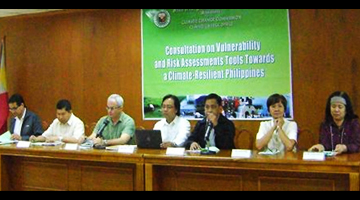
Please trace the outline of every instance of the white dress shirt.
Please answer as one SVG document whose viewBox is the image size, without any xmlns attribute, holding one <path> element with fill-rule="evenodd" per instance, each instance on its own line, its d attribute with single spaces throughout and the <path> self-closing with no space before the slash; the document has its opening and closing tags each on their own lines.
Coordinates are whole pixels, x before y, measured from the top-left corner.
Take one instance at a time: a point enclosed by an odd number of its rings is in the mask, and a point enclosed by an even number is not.
<svg viewBox="0 0 360 200">
<path fill-rule="evenodd" d="M 72 113 L 71 116 L 68 121 L 64 124 L 61 123 L 57 118 L 53 121 L 49 127 L 42 135 L 43 136 L 47 138 L 48 137 L 54 136 L 63 137 L 73 137 L 77 139 L 78 139 L 85 134 L 84 123 L 77 117 Z"/>
<path fill-rule="evenodd" d="M 171 123 L 167 123 L 165 118 L 159 121 L 155 124 L 153 129 L 156 130 L 161 130 L 162 141 L 165 142 L 172 142 L 176 144 L 178 146 L 183 146 L 186 140 L 190 134 L 190 122 L 184 118 L 178 116 L 177 115 Z"/>
<path fill-rule="evenodd" d="M 17 117 L 15 117 L 15 123 L 14 130 L 14 134 L 16 134 L 20 136 L 21 135 L 21 131 L 22 125 L 24 121 L 24 118 L 26 113 L 26 109 L 25 107 L 22 117 L 20 119 Z"/>
<path fill-rule="evenodd" d="M 297 131 L 298 133 L 297 123 L 293 121 L 290 121 L 286 119 L 284 119 L 284 123 L 282 127 L 282 129 L 289 139 L 293 139 L 293 140 L 297 141 Z M 277 130 L 275 130 L 270 140 L 267 145 L 267 148 L 273 150 L 285 151 L 285 147 L 280 138 Z M 274 120 L 269 120 L 271 121 L 265 121 L 260 123 L 259 131 L 258 132 L 256 136 L 256 139 L 261 139 L 274 125 Z M 296 150 L 296 148 L 293 149 Z"/>
</svg>

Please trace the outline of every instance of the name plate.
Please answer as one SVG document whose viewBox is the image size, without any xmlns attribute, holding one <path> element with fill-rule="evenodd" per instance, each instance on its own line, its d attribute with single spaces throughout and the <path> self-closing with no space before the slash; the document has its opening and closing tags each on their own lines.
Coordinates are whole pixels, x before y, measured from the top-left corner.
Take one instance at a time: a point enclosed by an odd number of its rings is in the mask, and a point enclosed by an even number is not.
<svg viewBox="0 0 360 200">
<path fill-rule="evenodd" d="M 64 149 L 67 150 L 77 150 L 78 148 L 78 144 L 66 143 Z"/>
<path fill-rule="evenodd" d="M 303 160 L 314 160 L 321 161 L 325 160 L 325 153 L 323 152 L 303 152 Z"/>
<path fill-rule="evenodd" d="M 251 156 L 251 150 L 245 149 L 232 149 L 231 156 L 233 158 L 250 158 Z"/>
<path fill-rule="evenodd" d="M 120 145 L 116 148 L 118 148 L 117 152 L 122 153 L 134 153 L 135 150 L 137 146 L 135 145 Z"/>
<path fill-rule="evenodd" d="M 30 147 L 31 142 L 27 141 L 20 141 L 17 143 L 17 147 L 22 148 L 26 148 Z"/>
<path fill-rule="evenodd" d="M 183 156 L 185 152 L 185 148 L 177 147 L 168 147 L 166 151 L 166 155 L 179 155 Z"/>
</svg>

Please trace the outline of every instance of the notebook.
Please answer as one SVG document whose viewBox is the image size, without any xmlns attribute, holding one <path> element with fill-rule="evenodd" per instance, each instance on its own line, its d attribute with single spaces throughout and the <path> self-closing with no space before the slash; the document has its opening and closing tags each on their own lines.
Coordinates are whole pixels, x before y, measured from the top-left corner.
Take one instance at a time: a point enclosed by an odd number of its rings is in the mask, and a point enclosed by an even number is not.
<svg viewBox="0 0 360 200">
<path fill-rule="evenodd" d="M 159 130 L 141 130 L 137 129 L 135 132 L 135 136 L 137 147 L 142 148 L 156 149 L 160 149 L 160 145 L 162 142 L 161 131 Z"/>
</svg>

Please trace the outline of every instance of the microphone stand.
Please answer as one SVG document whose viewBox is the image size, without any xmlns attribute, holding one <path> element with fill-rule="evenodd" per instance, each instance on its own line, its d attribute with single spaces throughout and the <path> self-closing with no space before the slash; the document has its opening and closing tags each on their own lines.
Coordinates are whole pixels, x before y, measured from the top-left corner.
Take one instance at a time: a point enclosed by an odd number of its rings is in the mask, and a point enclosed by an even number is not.
<svg viewBox="0 0 360 200">
<path fill-rule="evenodd" d="M 209 149 L 210 145 L 210 141 L 209 139 L 211 132 L 211 131 L 213 127 L 211 122 L 209 121 L 207 126 L 207 130 L 206 131 L 204 141 L 205 139 L 205 149 L 201 150 L 200 154 L 201 153 L 203 155 L 212 155 L 217 153 L 214 151 L 210 151 Z"/>
<path fill-rule="evenodd" d="M 99 129 L 99 131 L 96 136 L 97 137 L 103 138 L 102 133 L 107 125 L 109 124 L 109 121 L 107 120 L 105 120 L 102 127 Z M 106 149 L 106 145 L 100 144 L 94 144 L 93 147 L 95 149 Z"/>
</svg>

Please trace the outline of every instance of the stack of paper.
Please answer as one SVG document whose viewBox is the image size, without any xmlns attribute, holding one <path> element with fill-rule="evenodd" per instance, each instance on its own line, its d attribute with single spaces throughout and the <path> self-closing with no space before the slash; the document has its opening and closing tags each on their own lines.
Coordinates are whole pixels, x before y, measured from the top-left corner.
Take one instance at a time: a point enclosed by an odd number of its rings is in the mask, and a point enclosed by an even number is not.
<svg viewBox="0 0 360 200">
<path fill-rule="evenodd" d="M 11 138 L 11 133 L 8 131 L 4 133 L 0 136 L 0 145 L 3 144 L 7 144 L 16 143 L 17 141 L 18 140 L 13 140 L 9 139 Z"/>
<path fill-rule="evenodd" d="M 280 152 L 279 150 L 275 149 L 276 150 L 267 149 L 266 151 L 262 151 L 257 154 L 264 155 L 274 155 Z"/>
<path fill-rule="evenodd" d="M 31 143 L 31 145 L 36 146 L 55 146 L 63 144 L 62 142 L 58 141 L 54 142 L 37 142 Z"/>
</svg>

